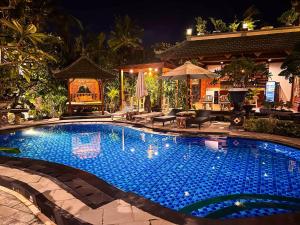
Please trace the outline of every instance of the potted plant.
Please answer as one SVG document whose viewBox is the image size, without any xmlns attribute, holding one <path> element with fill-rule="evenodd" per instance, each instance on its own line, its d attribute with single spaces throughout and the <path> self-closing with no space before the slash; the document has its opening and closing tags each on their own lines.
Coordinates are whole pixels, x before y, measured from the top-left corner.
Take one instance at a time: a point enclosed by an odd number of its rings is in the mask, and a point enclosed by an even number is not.
<svg viewBox="0 0 300 225">
<path fill-rule="evenodd" d="M 255 26 L 255 23 L 259 21 L 258 20 L 254 20 L 253 18 L 258 15 L 260 14 L 259 10 L 253 5 L 248 8 L 247 8 L 243 14 L 243 18 L 244 18 L 242 22 L 242 29 L 245 30 L 254 30 Z"/>
<path fill-rule="evenodd" d="M 246 95 L 246 99 L 245 100 L 244 105 L 243 107 L 246 112 L 246 115 L 249 115 L 252 111 L 253 108 L 257 107 L 257 101 L 259 97 L 258 96 L 260 92 L 259 93 L 259 89 L 255 88 L 250 88 L 252 89 L 249 89 Z"/>
<path fill-rule="evenodd" d="M 210 17 L 211 22 L 213 25 L 215 29 L 215 31 L 213 31 L 217 33 L 222 32 L 226 32 L 228 30 L 227 27 L 226 23 L 221 20 L 222 19 L 217 19 Z"/>
<path fill-rule="evenodd" d="M 246 117 L 249 117 L 250 113 L 251 113 L 253 108 L 254 108 L 254 105 L 250 104 L 250 102 L 246 97 L 246 100 L 244 102 L 243 109 L 244 109 L 246 113 Z"/>
<path fill-rule="evenodd" d="M 265 115 L 270 115 L 272 112 L 272 108 L 274 107 L 274 103 L 269 101 L 264 101 L 263 104 L 263 108 L 260 109 L 260 113 L 264 114 Z"/>
<path fill-rule="evenodd" d="M 298 18 L 299 17 L 299 13 L 295 11 L 295 10 L 293 7 L 292 9 L 285 11 L 278 19 L 279 22 L 287 26 L 292 26 Z"/>
<path fill-rule="evenodd" d="M 236 32 L 237 31 L 239 26 L 240 26 L 240 22 L 236 19 L 231 23 L 229 25 L 229 31 L 234 32 Z"/>
<path fill-rule="evenodd" d="M 243 20 L 242 26 L 243 30 L 247 30 L 249 31 L 254 30 L 255 26 L 256 27 L 255 23 L 259 21 L 258 20 L 254 20 L 250 17 L 251 18 L 247 18 Z"/>
<path fill-rule="evenodd" d="M 293 106 L 293 103 L 291 101 L 287 101 L 284 106 L 288 109 L 289 112 L 293 112 L 291 110 Z"/>
<path fill-rule="evenodd" d="M 285 111 L 283 110 L 284 104 L 283 100 L 279 100 L 281 101 L 276 101 L 274 107 L 275 105 L 274 109 L 275 108 L 276 111 L 279 107 L 279 111 Z"/>
<path fill-rule="evenodd" d="M 196 22 L 196 25 L 197 35 L 204 35 L 206 31 L 206 29 L 207 21 L 205 20 L 201 17 L 197 17 L 195 18 Z"/>
</svg>

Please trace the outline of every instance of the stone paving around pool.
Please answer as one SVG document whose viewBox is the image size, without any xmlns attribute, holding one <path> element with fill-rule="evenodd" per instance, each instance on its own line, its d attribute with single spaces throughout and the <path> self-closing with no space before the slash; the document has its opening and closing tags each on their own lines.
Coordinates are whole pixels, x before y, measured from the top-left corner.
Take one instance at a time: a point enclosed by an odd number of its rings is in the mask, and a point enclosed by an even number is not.
<svg viewBox="0 0 300 225">
<path fill-rule="evenodd" d="M 34 225 L 44 225 L 42 224 L 50 225 L 54 224 L 49 221 L 43 216 L 45 219 L 43 223 L 37 216 L 41 217 L 41 214 L 33 204 L 23 197 L 18 196 L 18 194 L 10 190 L 0 186 L 0 225 L 23 225 L 27 224 Z"/>
<path fill-rule="evenodd" d="M 0 174 L 10 177 L 23 182 L 29 185 L 33 188 L 46 196 L 46 198 L 56 205 L 82 221 L 97 225 L 172 225 L 173 223 L 161 219 L 141 210 L 136 207 L 131 205 L 120 199 L 116 200 L 95 209 L 89 207 L 60 186 L 59 182 L 57 182 L 45 177 L 33 174 L 17 169 L 11 168 L 4 166 L 0 166 Z M 18 210 L 13 208 L 18 202 L 12 202 L 12 207 L 7 215 L 7 221 L 13 221 Z M 40 224 L 38 223 L 33 223 L 35 217 L 29 213 L 20 224 Z M 11 205 L 5 205 L 3 209 L 8 209 L 6 208 Z M 0 219 L 2 214 L 1 213 L 2 209 L 0 207 Z M 2 192 L 0 192 L 0 198 L 2 198 Z M 3 223 L 6 224 L 14 224 L 12 223 Z M 3 211 L 5 215 L 7 211 Z"/>
</svg>

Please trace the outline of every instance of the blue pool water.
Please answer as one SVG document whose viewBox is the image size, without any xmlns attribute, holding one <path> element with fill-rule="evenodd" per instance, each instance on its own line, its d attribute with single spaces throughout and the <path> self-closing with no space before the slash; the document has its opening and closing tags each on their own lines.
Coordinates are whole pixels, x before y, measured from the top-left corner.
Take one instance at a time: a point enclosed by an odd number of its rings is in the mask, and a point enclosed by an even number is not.
<svg viewBox="0 0 300 225">
<path fill-rule="evenodd" d="M 250 140 L 238 138 L 214 137 L 183 137 L 162 135 L 143 132 L 135 129 L 96 123 L 95 124 L 59 125 L 26 129 L 13 133 L 0 135 L 0 147 L 17 147 L 23 152 L 12 156 L 44 160 L 58 163 L 78 168 L 93 174 L 124 191 L 131 191 L 160 204 L 164 206 L 178 211 L 194 203 L 211 198 L 236 194 L 259 194 L 297 198 L 294 202 L 284 199 L 276 199 L 261 197 L 247 199 L 242 196 L 210 203 L 202 207 L 191 210 L 187 213 L 201 217 L 205 217 L 218 210 L 233 206 L 238 206 L 240 210 L 218 216 L 218 218 L 234 218 L 260 216 L 296 211 L 300 206 L 300 151 L 294 148 L 269 142 Z M 245 206 L 250 203 L 255 204 L 267 203 L 276 205 L 267 206 L 261 205 L 250 208 Z M 293 208 L 277 207 L 276 203 L 291 206 Z M 6 154 L 0 152 L 0 156 Z"/>
</svg>

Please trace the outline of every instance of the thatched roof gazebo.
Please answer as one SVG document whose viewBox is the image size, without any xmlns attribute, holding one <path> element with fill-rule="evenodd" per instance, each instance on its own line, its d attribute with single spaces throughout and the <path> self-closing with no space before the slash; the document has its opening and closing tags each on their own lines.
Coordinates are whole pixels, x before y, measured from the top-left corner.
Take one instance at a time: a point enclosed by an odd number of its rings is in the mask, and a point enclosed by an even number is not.
<svg viewBox="0 0 300 225">
<path fill-rule="evenodd" d="M 71 115 L 74 109 L 97 107 L 104 115 L 104 85 L 105 81 L 116 78 L 116 75 L 99 66 L 90 59 L 87 56 L 83 55 L 69 66 L 63 69 L 58 72 L 54 73 L 54 78 L 68 80 L 68 111 Z"/>
</svg>

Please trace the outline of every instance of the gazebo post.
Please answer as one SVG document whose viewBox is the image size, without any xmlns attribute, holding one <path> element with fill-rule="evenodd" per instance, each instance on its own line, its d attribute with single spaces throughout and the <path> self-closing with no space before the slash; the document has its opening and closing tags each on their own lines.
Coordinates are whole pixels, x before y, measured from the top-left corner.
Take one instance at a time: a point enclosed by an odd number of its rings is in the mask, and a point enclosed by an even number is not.
<svg viewBox="0 0 300 225">
<path fill-rule="evenodd" d="M 187 75 L 186 83 L 187 83 L 186 98 L 186 108 L 187 110 L 190 109 L 190 98 L 189 100 L 190 96 L 190 75 Z"/>
<path fill-rule="evenodd" d="M 99 101 L 101 101 L 102 95 L 102 80 L 101 79 L 97 79 L 98 86 L 99 96 Z M 97 106 L 99 112 L 101 112 L 103 106 L 101 104 L 98 108 Z M 100 103 L 103 104 L 103 102 Z"/>
<path fill-rule="evenodd" d="M 101 80 L 101 97 L 102 111 L 102 115 L 104 115 L 104 80 Z"/>
<path fill-rule="evenodd" d="M 123 69 L 121 69 L 120 76 L 120 107 L 122 111 L 123 109 L 124 93 L 124 73 Z"/>
<path fill-rule="evenodd" d="M 179 87 L 179 83 L 178 85 L 179 81 L 177 79 L 176 81 L 176 86 L 175 99 L 175 105 L 177 109 L 178 107 L 178 97 Z"/>
<path fill-rule="evenodd" d="M 163 95 L 163 83 L 162 79 L 159 79 L 159 94 L 158 99 L 159 97 L 158 101 L 159 99 L 159 106 L 162 110 Z M 158 75 L 159 77 L 162 76 L 163 72 L 163 69 L 161 68 L 159 68 L 158 72 L 159 70 Z"/>
<path fill-rule="evenodd" d="M 70 91 L 71 84 L 70 86 L 71 82 L 69 78 L 68 81 L 68 104 L 69 102 L 68 107 L 68 113 L 71 114 L 72 114 L 72 108 L 71 101 L 72 103 L 71 94 L 71 89 Z"/>
</svg>

